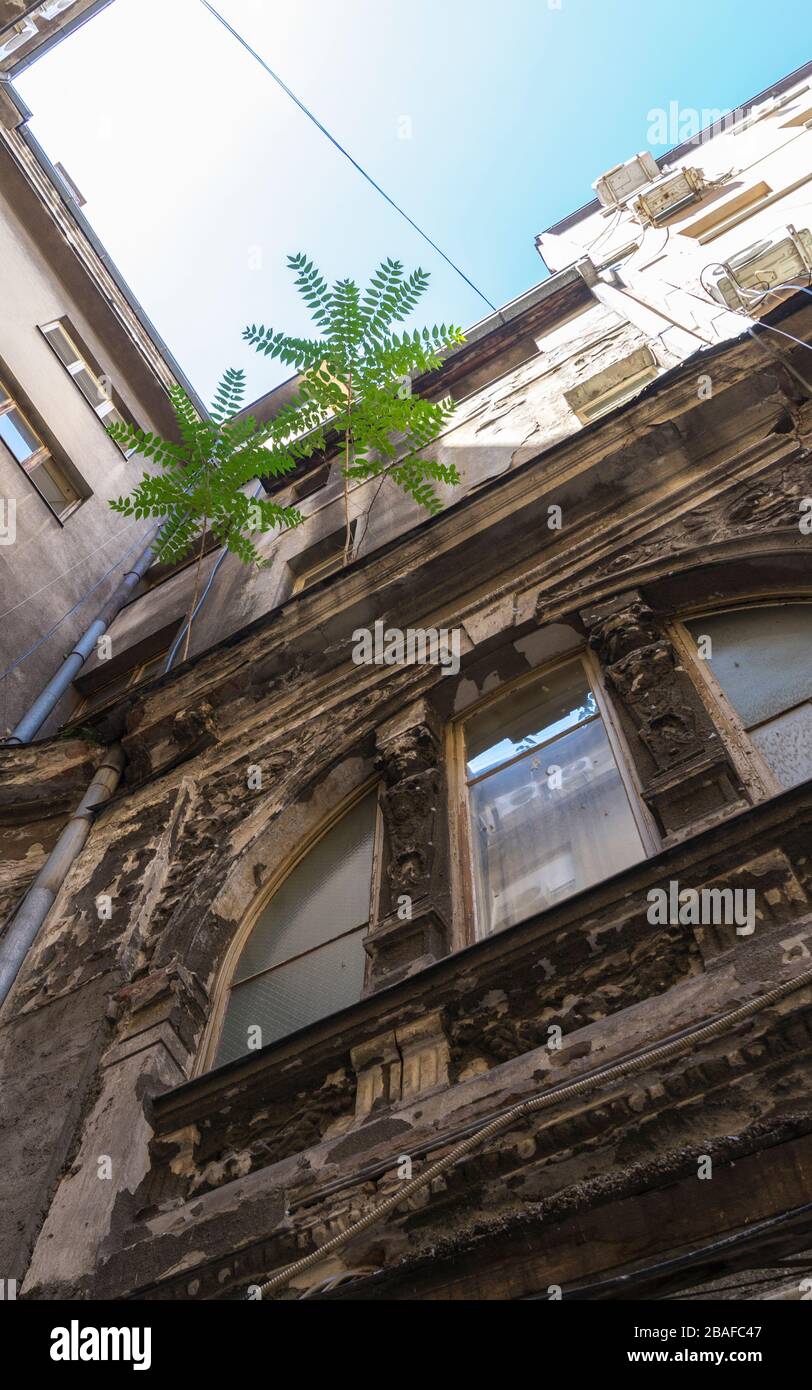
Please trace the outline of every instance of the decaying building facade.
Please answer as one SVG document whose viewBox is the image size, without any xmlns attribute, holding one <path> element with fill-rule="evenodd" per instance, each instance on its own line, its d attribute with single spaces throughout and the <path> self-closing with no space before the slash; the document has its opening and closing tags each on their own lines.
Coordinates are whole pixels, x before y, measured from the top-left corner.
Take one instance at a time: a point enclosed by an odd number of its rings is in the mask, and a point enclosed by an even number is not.
<svg viewBox="0 0 812 1390">
<path fill-rule="evenodd" d="M 812 834 L 812 369 L 811 365 L 812 78 L 805 69 L 654 167 L 643 155 L 599 181 L 601 199 L 539 239 L 552 276 L 477 328 L 422 389 L 452 394 L 458 410 L 437 451 L 463 475 L 441 515 L 426 521 L 376 485 L 353 492 L 354 556 L 344 567 L 340 461 L 317 458 L 284 488 L 309 515 L 304 528 L 267 543 L 268 565 L 253 573 L 213 552 L 205 561 L 212 588 L 192 632 L 190 656 L 163 674 L 141 670 L 174 640 L 192 593 L 192 569 L 148 574 L 110 627 L 113 662 L 88 661 L 61 733 L 2 749 L 4 876 L 10 923 L 90 780 L 106 767 L 109 791 L 0 1012 L 5 1101 L 3 1266 L 31 1298 L 219 1299 L 239 1296 L 301 1260 L 278 1293 L 345 1299 L 700 1297 L 799 1296 L 812 1192 Z M 413 662 L 396 659 L 411 633 Z M 258 405 L 273 411 L 287 387 Z"/>
</svg>

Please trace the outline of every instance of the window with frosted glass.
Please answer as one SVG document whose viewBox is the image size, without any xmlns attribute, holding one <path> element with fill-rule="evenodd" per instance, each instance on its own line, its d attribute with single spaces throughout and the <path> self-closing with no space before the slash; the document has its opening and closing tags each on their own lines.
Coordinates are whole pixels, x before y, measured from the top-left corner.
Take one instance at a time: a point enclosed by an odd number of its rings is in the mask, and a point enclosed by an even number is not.
<svg viewBox="0 0 812 1390">
<path fill-rule="evenodd" d="M 377 798 L 373 792 L 356 804 L 321 838 L 290 873 L 260 915 L 240 955 L 230 993 L 216 1060 L 218 1066 L 257 1046 L 266 1045 L 357 1001 L 363 992 L 366 957 L 362 941 L 369 924 Z"/>
<path fill-rule="evenodd" d="M 499 931 L 642 859 L 645 851 L 621 774 L 616 762 L 583 664 L 579 658 L 472 714 L 465 724 L 465 752 L 478 920 L 481 935 Z"/>
<path fill-rule="evenodd" d="M 734 707 L 750 737 L 783 787 L 790 788 L 812 777 L 812 604 L 787 604 L 729 611 L 691 621 L 687 626 L 724 693 Z"/>
</svg>

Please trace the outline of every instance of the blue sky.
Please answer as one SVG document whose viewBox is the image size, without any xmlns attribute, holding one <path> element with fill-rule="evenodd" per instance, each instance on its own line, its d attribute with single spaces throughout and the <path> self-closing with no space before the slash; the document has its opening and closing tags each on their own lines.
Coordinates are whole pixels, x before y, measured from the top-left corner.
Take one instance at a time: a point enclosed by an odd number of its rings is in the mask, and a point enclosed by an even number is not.
<svg viewBox="0 0 812 1390">
<path fill-rule="evenodd" d="M 591 181 L 605 169 L 647 146 L 651 111 L 677 103 L 681 112 L 733 108 L 812 56 L 812 8 L 807 0 L 679 0 L 537 0 L 219 0 L 218 7 L 366 168 L 497 305 L 514 297 L 545 277 L 533 236 L 592 197 Z M 241 328 L 254 320 L 296 333 L 309 329 L 285 264 L 287 253 L 304 249 L 331 279 L 348 275 L 364 280 L 386 255 L 429 270 L 433 280 L 417 318 L 470 325 L 488 313 L 487 307 L 353 170 L 197 0 L 115 0 L 112 5 L 21 75 L 16 85 L 34 113 L 32 128 L 53 160 L 61 160 L 87 199 L 86 214 L 189 377 L 207 400 L 225 366 L 243 366 L 248 373 L 249 399 L 262 394 L 286 374 L 241 343 Z"/>
</svg>

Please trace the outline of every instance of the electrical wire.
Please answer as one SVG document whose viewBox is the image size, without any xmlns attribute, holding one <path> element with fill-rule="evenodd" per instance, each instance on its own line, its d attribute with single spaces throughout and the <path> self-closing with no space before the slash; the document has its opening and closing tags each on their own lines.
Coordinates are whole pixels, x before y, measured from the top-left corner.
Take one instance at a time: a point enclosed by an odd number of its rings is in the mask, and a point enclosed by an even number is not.
<svg viewBox="0 0 812 1390">
<path fill-rule="evenodd" d="M 4 679 L 26 660 L 55 633 L 64 621 L 80 608 L 105 581 L 134 551 L 143 545 L 145 539 L 141 536 L 101 577 L 53 626 L 49 631 L 45 634 L 0 674 L 0 680 Z M 31 595 L 31 599 L 38 595 Z M 20 603 L 17 607 L 24 606 Z M 12 608 L 9 612 L 16 611 Z M 30 600 L 23 600 L 24 603 Z"/>
<path fill-rule="evenodd" d="M 812 384 L 792 364 L 785 355 L 781 353 L 767 341 L 763 340 L 755 331 L 754 327 L 750 327 L 745 330 L 756 345 L 772 362 L 776 362 L 794 378 L 803 389 L 808 397 L 812 397 Z"/>
<path fill-rule="evenodd" d="M 812 288 L 791 283 L 779 283 L 767 290 L 763 291 L 748 290 L 744 287 L 739 286 L 740 290 L 745 293 L 760 295 L 764 297 L 770 296 L 774 294 L 776 290 L 789 290 L 802 292 L 812 297 Z"/>
<path fill-rule="evenodd" d="M 709 1041 L 794 992 L 812 985 L 811 968 L 748 1002 L 678 1035 L 670 1041 L 663 1041 L 571 1082 L 564 1082 L 510 1107 L 453 1146 L 449 1151 L 368 1212 L 308 1255 L 283 1268 L 257 1286 L 260 1298 L 285 1286 L 291 1278 L 313 1267 L 377 1222 L 454 1165 L 460 1159 L 489 1139 L 509 1128 L 518 1120 L 616 1081 L 685 1055 L 698 1044 Z"/>
<path fill-rule="evenodd" d="M 762 320 L 758 320 L 759 326 L 786 338 L 807 350 L 812 350 L 812 345 L 792 334 L 766 323 Z M 772 291 L 761 292 L 757 291 L 749 291 L 743 287 L 738 287 L 746 294 L 754 294 L 758 297 L 763 298 Z M 777 286 L 773 288 L 791 288 L 812 295 L 812 291 L 805 287 L 799 286 Z M 749 317 L 744 310 L 739 310 L 744 316 Z M 752 328 L 748 331 L 752 334 Z"/>
<path fill-rule="evenodd" d="M 671 228 L 667 226 L 661 229 L 665 232 L 664 238 L 652 256 L 649 252 L 648 260 L 638 264 L 634 264 L 643 251 L 647 232 L 656 229 L 652 226 L 648 226 L 644 229 L 640 244 L 637 249 L 627 261 L 622 264 L 624 273 L 633 267 L 638 272 L 647 268 L 663 254 L 669 242 L 671 234 Z"/>
<path fill-rule="evenodd" d="M 3 680 L 46 642 L 70 616 L 77 611 L 111 574 L 115 572 L 134 551 L 149 544 L 157 532 L 162 529 L 162 523 L 157 523 L 147 531 L 126 551 L 117 560 L 37 642 L 0 674 L 0 680 Z M 93 557 L 85 556 L 25 599 L 0 615 L 1 620 L 38 596 L 77 567 Z M 116 534 L 120 536 L 139 522 L 133 521 Z M 194 479 L 183 489 L 188 492 Z"/>
<path fill-rule="evenodd" d="M 710 262 L 702 268 L 698 275 L 699 282 L 708 297 L 723 310 L 734 313 L 748 320 L 750 326 L 747 331 L 751 333 L 757 321 L 758 327 L 779 335 L 812 352 L 812 344 L 761 320 L 755 320 L 743 309 L 723 304 L 711 293 L 703 278 L 706 271 L 716 268 L 725 268 L 721 262 Z M 805 286 L 789 285 L 779 285 L 764 291 L 749 290 L 737 284 L 737 288 L 742 292 L 761 299 L 776 289 L 782 288 L 812 294 L 812 290 Z"/>
<path fill-rule="evenodd" d="M 168 654 L 167 661 L 164 669 L 164 673 L 168 672 L 172 667 L 177 650 L 187 630 L 193 623 L 197 615 L 203 606 L 219 569 L 229 551 L 228 547 L 224 546 L 213 567 L 206 585 L 193 611 L 183 623 Z M 263 488 L 261 480 L 256 484 L 251 496 L 252 500 L 256 498 Z"/>
<path fill-rule="evenodd" d="M 591 242 L 582 248 L 582 253 L 585 257 L 601 240 L 610 235 L 615 231 L 619 224 L 624 210 L 622 205 L 619 204 L 609 224 L 598 232 Z"/>
<path fill-rule="evenodd" d="M 812 351 L 812 345 L 797 337 L 760 320 L 759 326 L 792 341 L 807 350 Z"/>
<path fill-rule="evenodd" d="M 202 4 L 212 15 L 268 74 L 314 125 L 380 195 L 423 239 L 488 306 L 505 322 L 502 312 L 437 244 L 374 179 L 247 41 L 207 0 L 200 0 Z"/>
<path fill-rule="evenodd" d="M 0 614 L 0 620 L 4 619 L 26 604 L 39 596 L 74 570 L 95 557 L 100 547 L 90 555 L 84 556 L 31 594 L 4 612 Z M 134 520 L 102 544 L 102 548 L 125 533 L 139 523 Z M 108 574 L 140 543 L 136 542 L 112 567 Z M 88 594 L 93 591 L 89 589 Z M 84 600 L 79 600 L 80 604 Z"/>
</svg>

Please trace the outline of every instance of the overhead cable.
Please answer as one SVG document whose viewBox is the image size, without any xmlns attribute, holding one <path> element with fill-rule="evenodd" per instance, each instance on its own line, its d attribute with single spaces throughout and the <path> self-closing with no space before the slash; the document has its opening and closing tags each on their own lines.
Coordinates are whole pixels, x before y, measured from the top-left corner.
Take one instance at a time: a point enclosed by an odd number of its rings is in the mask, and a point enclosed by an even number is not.
<svg viewBox="0 0 812 1390">
<path fill-rule="evenodd" d="M 0 674 L 0 680 L 4 679 L 45 643 L 72 614 L 76 612 L 123 562 L 135 550 L 144 543 L 143 535 L 109 568 L 91 588 L 87 590 L 67 612 L 40 638 L 25 652 L 3 671 Z M 16 607 L 23 606 L 19 603 Z"/>
<path fill-rule="evenodd" d="M 245 1293 L 243 1297 L 261 1299 L 282 1289 L 290 1280 L 317 1265 L 407 1201 L 413 1194 L 429 1185 L 466 1155 L 531 1114 L 546 1110 L 583 1094 L 589 1094 L 627 1077 L 685 1056 L 696 1047 L 728 1032 L 740 1023 L 777 1004 L 791 994 L 812 985 L 811 968 L 741 1005 L 623 1058 L 618 1062 L 598 1067 L 572 1081 L 559 1083 L 509 1107 L 491 1120 L 476 1128 L 420 1173 L 403 1183 L 400 1188 L 369 1209 L 366 1213 L 306 1255 L 279 1270 Z"/>
<path fill-rule="evenodd" d="M 375 190 L 427 243 L 504 322 L 502 312 L 440 247 L 375 180 L 248 42 L 207 0 L 200 1 L 212 15 L 268 74 L 303 113 Z"/>
</svg>

